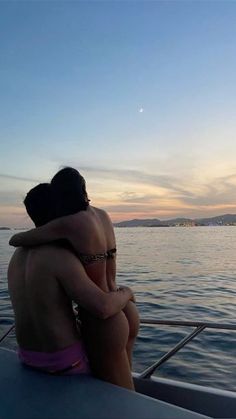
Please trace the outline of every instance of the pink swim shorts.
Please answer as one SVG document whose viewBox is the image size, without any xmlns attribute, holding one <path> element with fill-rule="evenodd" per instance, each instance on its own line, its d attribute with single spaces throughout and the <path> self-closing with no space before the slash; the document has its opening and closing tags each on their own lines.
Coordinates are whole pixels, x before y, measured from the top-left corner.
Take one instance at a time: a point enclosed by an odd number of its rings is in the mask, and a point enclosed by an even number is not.
<svg viewBox="0 0 236 419">
<path fill-rule="evenodd" d="M 78 374 L 89 374 L 91 373 L 88 360 L 86 354 L 85 348 L 81 340 L 74 344 L 64 349 L 53 352 L 40 352 L 27 350 L 20 348 L 18 350 L 18 355 L 21 362 L 33 368 L 46 372 L 53 374 L 73 375 Z"/>
</svg>

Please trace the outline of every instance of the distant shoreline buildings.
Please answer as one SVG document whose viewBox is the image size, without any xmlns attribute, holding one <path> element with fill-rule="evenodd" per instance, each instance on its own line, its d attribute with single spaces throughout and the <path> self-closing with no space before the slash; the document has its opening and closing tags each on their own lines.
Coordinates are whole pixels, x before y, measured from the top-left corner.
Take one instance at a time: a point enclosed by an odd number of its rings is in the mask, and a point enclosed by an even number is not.
<svg viewBox="0 0 236 419">
<path fill-rule="evenodd" d="M 187 227 L 210 226 L 236 226 L 236 214 L 226 214 L 224 215 L 216 216 L 216 217 L 196 219 L 181 218 L 177 218 L 168 220 L 150 219 L 136 219 L 124 221 L 117 223 L 112 224 L 116 227 Z"/>
</svg>

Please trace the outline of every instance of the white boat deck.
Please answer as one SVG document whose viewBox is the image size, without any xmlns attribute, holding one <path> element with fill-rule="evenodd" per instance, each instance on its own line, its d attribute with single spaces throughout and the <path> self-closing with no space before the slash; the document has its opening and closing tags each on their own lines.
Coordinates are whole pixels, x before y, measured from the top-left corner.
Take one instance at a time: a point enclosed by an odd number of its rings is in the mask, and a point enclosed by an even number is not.
<svg viewBox="0 0 236 419">
<path fill-rule="evenodd" d="M 74 419 L 78 418 L 83 419 L 147 419 L 198 419 L 207 417 L 173 405 L 112 385 L 89 376 L 52 376 L 25 368 L 20 364 L 15 353 L 11 351 L 0 348 L 0 418 L 9 419 Z"/>
</svg>

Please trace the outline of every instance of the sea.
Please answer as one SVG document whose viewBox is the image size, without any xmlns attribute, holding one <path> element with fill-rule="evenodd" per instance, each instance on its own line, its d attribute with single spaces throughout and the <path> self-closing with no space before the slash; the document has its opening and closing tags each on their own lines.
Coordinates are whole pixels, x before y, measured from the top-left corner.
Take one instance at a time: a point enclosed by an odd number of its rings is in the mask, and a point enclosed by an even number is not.
<svg viewBox="0 0 236 419">
<path fill-rule="evenodd" d="M 130 286 L 134 292 L 141 319 L 196 321 L 236 324 L 236 227 L 232 226 L 207 227 L 153 227 L 115 228 L 118 252 L 117 259 L 117 284 Z M 236 331 L 205 329 L 202 333 L 159 368 L 154 375 L 171 379 L 236 391 Z M 185 327 L 141 325 L 134 351 L 133 371 L 141 372 L 160 358 L 194 329 Z M 16 232 L 0 230 L 0 338 L 14 322 L 13 314 L 7 290 L 7 266 L 14 249 L 8 246 L 9 237 Z M 13 349 L 16 348 L 15 336 L 13 332 L 0 345 Z"/>
</svg>

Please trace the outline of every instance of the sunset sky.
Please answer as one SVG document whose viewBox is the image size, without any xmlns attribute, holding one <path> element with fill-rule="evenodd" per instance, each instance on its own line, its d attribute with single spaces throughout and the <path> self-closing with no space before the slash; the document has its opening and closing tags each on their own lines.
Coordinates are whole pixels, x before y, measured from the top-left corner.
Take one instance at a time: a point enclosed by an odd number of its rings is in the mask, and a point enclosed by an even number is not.
<svg viewBox="0 0 236 419">
<path fill-rule="evenodd" d="M 236 212 L 236 1 L 218 1 L 68 1 L 0 1 L 0 226 L 24 227 L 30 225 L 22 201 L 27 191 L 38 183 L 48 181 L 59 168 L 69 165 L 79 169 L 86 180 L 91 203 L 108 211 L 113 221 L 141 218 L 203 217 Z"/>
</svg>

